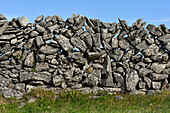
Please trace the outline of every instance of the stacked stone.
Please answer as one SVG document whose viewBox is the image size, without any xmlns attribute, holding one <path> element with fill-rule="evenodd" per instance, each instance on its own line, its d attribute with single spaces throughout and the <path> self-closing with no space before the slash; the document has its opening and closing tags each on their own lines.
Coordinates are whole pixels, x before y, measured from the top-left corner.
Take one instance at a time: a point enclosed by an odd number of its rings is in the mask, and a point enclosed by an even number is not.
<svg viewBox="0 0 170 113">
<path fill-rule="evenodd" d="M 29 88 L 41 86 L 50 89 L 71 89 L 80 90 L 86 93 L 95 93 L 101 91 L 119 91 L 137 94 L 144 94 L 150 91 L 160 91 L 169 86 L 170 86 L 170 29 L 167 29 L 163 23 L 157 27 L 151 24 L 146 27 L 146 22 L 143 22 L 143 19 L 138 19 L 130 28 L 125 20 L 119 20 L 119 23 L 104 23 L 97 19 L 89 19 L 85 16 L 73 14 L 71 18 L 69 18 L 65 21 L 58 15 L 44 17 L 43 15 L 36 18 L 35 23 L 29 23 L 29 20 L 24 16 L 21 18 L 15 18 L 11 21 L 9 21 L 0 13 L 0 79 L 1 77 L 0 86 L 0 92 L 6 97 L 21 97 L 31 89 Z"/>
</svg>

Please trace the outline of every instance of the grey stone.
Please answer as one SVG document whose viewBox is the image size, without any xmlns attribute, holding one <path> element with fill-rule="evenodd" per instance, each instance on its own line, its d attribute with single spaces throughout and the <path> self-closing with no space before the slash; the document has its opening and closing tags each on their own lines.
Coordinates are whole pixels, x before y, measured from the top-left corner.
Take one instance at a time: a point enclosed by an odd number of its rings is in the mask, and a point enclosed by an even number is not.
<svg viewBox="0 0 170 113">
<path fill-rule="evenodd" d="M 104 67 L 100 64 L 93 64 L 93 68 L 96 69 L 103 69 Z"/>
<path fill-rule="evenodd" d="M 165 34 L 165 35 L 158 37 L 158 39 L 161 43 L 162 42 L 166 44 L 168 41 L 169 43 L 170 35 L 170 34 Z"/>
<path fill-rule="evenodd" d="M 64 76 L 58 75 L 56 76 L 54 76 L 52 80 L 54 85 L 55 86 L 59 86 L 63 83 L 61 82 L 65 82 L 64 78 L 62 77 Z"/>
<path fill-rule="evenodd" d="M 43 20 L 44 19 L 44 15 L 40 15 L 40 16 L 36 18 L 35 22 L 37 22 L 37 23 Z"/>
<path fill-rule="evenodd" d="M 145 91 L 135 90 L 131 92 L 128 94 L 139 95 L 145 95 L 147 93 Z"/>
<path fill-rule="evenodd" d="M 117 61 L 120 61 L 124 53 L 124 51 L 122 50 L 116 49 L 115 51 L 114 49 L 111 55 L 111 59 L 112 58 Z"/>
<path fill-rule="evenodd" d="M 77 84 L 71 87 L 73 89 L 78 89 L 82 88 L 82 84 Z"/>
<path fill-rule="evenodd" d="M 43 85 L 45 84 L 41 81 L 32 81 L 28 83 L 31 85 Z"/>
<path fill-rule="evenodd" d="M 153 63 L 151 67 L 151 69 L 155 72 L 159 74 L 160 73 L 164 71 L 166 67 L 166 64 Z"/>
<path fill-rule="evenodd" d="M 94 34 L 95 33 L 92 28 L 91 28 L 87 25 L 85 23 L 85 27 L 87 31 L 91 34 Z"/>
<path fill-rule="evenodd" d="M 48 83 L 52 82 L 51 81 L 51 74 L 48 72 L 32 72 L 20 71 L 20 77 L 19 78 L 20 82 L 24 82 L 35 81 L 42 81 Z"/>
<path fill-rule="evenodd" d="M 35 37 L 38 36 L 39 33 L 36 31 L 32 31 L 30 35 L 31 37 Z"/>
<path fill-rule="evenodd" d="M 128 91 L 132 91 L 136 90 L 136 86 L 139 80 L 139 78 L 138 74 L 136 70 L 130 69 L 132 70 L 129 70 L 126 74 L 126 88 Z"/>
<path fill-rule="evenodd" d="M 125 49 L 129 49 L 130 47 L 129 42 L 127 40 L 123 39 L 121 39 L 120 41 L 119 39 L 119 44 L 120 48 Z"/>
<path fill-rule="evenodd" d="M 153 61 L 149 58 L 145 58 L 142 60 L 146 63 L 151 63 Z"/>
<path fill-rule="evenodd" d="M 19 91 L 24 92 L 25 90 L 25 84 L 23 83 L 19 83 L 15 84 L 15 87 L 14 88 Z"/>
<path fill-rule="evenodd" d="M 155 25 L 151 24 L 149 24 L 148 23 L 147 28 L 150 32 L 152 34 L 157 36 L 161 36 L 161 32 L 157 29 Z"/>
<path fill-rule="evenodd" d="M 139 70 L 139 76 L 142 77 L 143 77 L 153 72 L 153 71 L 150 70 L 146 68 L 142 68 L 140 69 Z"/>
<path fill-rule="evenodd" d="M 146 82 L 144 82 L 140 80 L 138 83 L 139 88 L 141 89 L 145 89 L 146 85 Z"/>
<path fill-rule="evenodd" d="M 141 54 L 137 54 L 137 55 L 131 57 L 131 59 L 133 62 L 137 62 L 141 61 L 141 60 L 143 56 Z"/>
<path fill-rule="evenodd" d="M 107 91 L 112 93 L 115 92 L 121 92 L 121 88 L 113 88 L 107 87 L 103 87 L 104 91 Z"/>
<path fill-rule="evenodd" d="M 82 51 L 85 52 L 87 47 L 84 41 L 79 38 L 81 37 L 72 37 L 70 40 L 73 45 Z"/>
<path fill-rule="evenodd" d="M 123 37 L 127 34 L 126 30 L 121 30 L 117 38 L 119 39 L 123 39 Z"/>
<path fill-rule="evenodd" d="M 165 47 L 170 53 L 170 42 L 168 42 Z"/>
<path fill-rule="evenodd" d="M 100 37 L 100 33 L 95 33 L 97 34 L 92 35 L 93 39 L 93 42 L 94 46 L 100 48 L 101 41 Z"/>
<path fill-rule="evenodd" d="M 37 36 L 36 38 L 36 42 L 37 46 L 40 46 L 45 44 L 43 40 L 42 36 Z"/>
<path fill-rule="evenodd" d="M 6 44 L 1 50 L 2 55 L 3 54 L 7 52 L 11 51 L 12 48 L 10 44 Z"/>
<path fill-rule="evenodd" d="M 133 50 L 130 50 L 126 52 L 122 58 L 123 61 L 130 60 L 131 57 L 133 53 Z"/>
<path fill-rule="evenodd" d="M 145 49 L 142 53 L 147 56 L 152 56 L 157 54 L 159 50 L 159 47 L 155 44 L 150 45 L 149 47 L 145 48 Z"/>
<path fill-rule="evenodd" d="M 17 43 L 17 38 L 12 39 L 11 42 L 10 40 L 11 44 L 13 44 L 13 45 Z"/>
<path fill-rule="evenodd" d="M 101 75 L 102 73 L 101 80 L 101 85 L 104 86 L 113 86 L 113 79 L 111 69 L 112 71 L 111 66 L 110 56 L 108 54 L 104 59 L 103 67 L 106 67 L 102 70 Z"/>
<path fill-rule="evenodd" d="M 42 33 L 45 32 L 45 28 L 37 24 L 36 23 L 36 28 L 38 32 Z"/>
<path fill-rule="evenodd" d="M 104 49 L 108 52 L 112 50 L 112 48 L 104 39 L 102 42 Z"/>
<path fill-rule="evenodd" d="M 4 23 L 4 24 L 0 29 L 0 35 L 2 35 L 8 26 L 8 23 Z"/>
<path fill-rule="evenodd" d="M 122 96 L 118 95 L 119 96 L 115 96 L 114 99 L 117 100 L 122 100 L 124 98 Z"/>
<path fill-rule="evenodd" d="M 90 86 L 97 86 L 100 81 L 99 81 L 101 78 L 101 74 L 99 70 L 93 70 L 92 73 L 90 73 L 86 79 L 81 83 L 86 84 L 88 84 Z"/>
<path fill-rule="evenodd" d="M 114 48 L 118 48 L 118 39 L 116 38 L 112 38 L 111 41 L 111 47 Z"/>
<path fill-rule="evenodd" d="M 144 81 L 145 81 L 148 88 L 150 89 L 151 87 L 151 81 L 148 77 L 144 77 Z"/>
<path fill-rule="evenodd" d="M 7 41 L 12 39 L 13 38 L 17 36 L 15 34 L 11 34 L 9 35 L 1 35 L 0 37 L 0 41 L 3 40 L 5 41 L 6 39 Z"/>
<path fill-rule="evenodd" d="M 86 61 L 83 57 L 82 53 L 80 52 L 73 52 L 71 53 L 72 52 L 68 53 L 68 57 L 70 60 L 74 60 L 72 61 L 74 62 L 81 66 L 84 65 L 85 65 Z"/>
<path fill-rule="evenodd" d="M 65 34 L 65 36 L 71 38 L 74 34 L 71 30 L 67 30 Z"/>
<path fill-rule="evenodd" d="M 70 43 L 68 38 L 67 38 L 62 35 L 59 35 L 55 37 L 55 39 L 62 48 L 66 51 L 70 51 L 74 48 L 73 47 Z"/>
<path fill-rule="evenodd" d="M 51 16 L 47 16 L 45 19 L 46 22 L 49 22 L 53 19 L 52 18 Z"/>
<path fill-rule="evenodd" d="M 122 75 L 118 73 L 113 73 L 113 77 L 114 79 L 117 83 L 118 87 L 122 87 L 123 83 L 124 83 L 124 79 Z"/>
<path fill-rule="evenodd" d="M 19 16 L 18 21 L 21 27 L 26 27 L 29 22 L 30 21 L 26 18 L 28 17 L 22 16 L 22 18 L 20 18 Z"/>
<path fill-rule="evenodd" d="M 12 78 L 16 78 L 20 75 L 17 73 L 13 74 L 15 73 L 11 74 L 8 75 Z"/>
<path fill-rule="evenodd" d="M 104 51 L 100 52 L 88 52 L 88 58 L 89 60 L 93 60 L 97 59 L 101 57 L 104 57 L 106 54 L 106 52 Z"/>
<path fill-rule="evenodd" d="M 51 46 L 47 45 L 43 46 L 38 50 L 41 52 L 45 54 L 53 54 L 59 52 L 61 50 L 59 48 L 55 48 Z"/>
<path fill-rule="evenodd" d="M 161 74 L 151 73 L 149 77 L 152 79 L 150 80 L 163 80 L 168 78 L 168 75 L 166 74 Z"/>
<path fill-rule="evenodd" d="M 33 67 L 35 62 L 34 53 L 32 52 L 30 52 L 26 58 L 24 64 L 25 65 L 31 67 Z"/>
<path fill-rule="evenodd" d="M 7 52 L 1 56 L 0 57 L 0 61 L 6 60 L 11 56 L 12 52 Z"/>
<path fill-rule="evenodd" d="M 149 90 L 147 93 L 147 95 L 155 95 L 156 94 L 155 90 Z"/>
<path fill-rule="evenodd" d="M 91 35 L 89 35 L 86 31 L 87 35 L 87 37 L 86 35 L 83 39 L 89 49 L 90 48 L 93 46 L 93 41 Z M 82 38 L 82 37 L 81 36 L 81 38 Z"/>
<path fill-rule="evenodd" d="M 30 38 L 24 48 L 25 49 L 31 49 L 34 43 L 35 38 L 31 38 L 31 40 Z"/>
<path fill-rule="evenodd" d="M 141 43 L 136 46 L 137 49 L 141 51 L 147 48 L 148 46 L 148 45 L 144 39 Z"/>
<path fill-rule="evenodd" d="M 88 94 L 92 93 L 92 89 L 89 87 L 82 87 L 84 88 L 76 89 L 75 90 L 79 91 L 83 94 Z"/>
<path fill-rule="evenodd" d="M 48 27 L 47 26 L 47 31 L 51 33 L 53 33 L 54 30 L 59 29 L 60 26 L 56 24 L 57 25 L 55 25 Z"/>
<path fill-rule="evenodd" d="M 166 68 L 168 69 L 165 69 L 165 73 L 170 75 L 170 68 Z"/>
<path fill-rule="evenodd" d="M 161 82 L 153 82 L 152 80 L 152 88 L 156 90 L 159 90 L 161 87 Z"/>
<path fill-rule="evenodd" d="M 48 63 L 44 62 L 46 63 L 42 62 L 38 63 L 40 62 L 36 62 L 35 72 L 36 70 L 36 72 L 40 72 L 46 70 L 50 69 L 49 68 L 49 67 Z"/>
</svg>

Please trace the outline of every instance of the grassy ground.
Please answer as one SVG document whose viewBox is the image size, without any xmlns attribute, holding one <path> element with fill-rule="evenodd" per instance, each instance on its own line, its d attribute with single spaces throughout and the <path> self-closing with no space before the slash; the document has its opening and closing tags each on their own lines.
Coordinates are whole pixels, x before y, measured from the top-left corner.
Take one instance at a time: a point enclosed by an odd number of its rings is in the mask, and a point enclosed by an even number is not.
<svg viewBox="0 0 170 113">
<path fill-rule="evenodd" d="M 8 99 L 4 99 L 1 95 L 0 100 L 0 112 L 19 113 L 33 113 L 31 112 L 38 113 L 42 112 L 46 113 L 50 112 L 54 113 L 58 112 L 63 113 L 88 113 L 119 113 L 170 113 L 170 92 L 167 91 L 160 94 L 156 94 L 155 96 L 151 95 L 144 96 L 140 95 L 116 94 L 112 95 L 107 94 L 107 92 L 101 94 L 97 94 L 101 96 L 100 97 L 94 99 L 89 97 L 92 97 L 92 95 L 84 95 L 78 92 L 74 91 L 67 93 L 61 93 L 60 95 L 56 95 L 52 92 L 39 89 L 35 90 L 33 90 L 21 100 L 17 100 L 13 98 Z M 124 98 L 122 99 L 114 99 L 116 95 L 120 95 Z M 37 101 L 28 103 L 28 101 L 32 98 L 37 99 Z M 22 103 L 27 103 L 24 105 L 21 107 Z M 60 96 L 60 98 L 56 97 Z"/>
</svg>

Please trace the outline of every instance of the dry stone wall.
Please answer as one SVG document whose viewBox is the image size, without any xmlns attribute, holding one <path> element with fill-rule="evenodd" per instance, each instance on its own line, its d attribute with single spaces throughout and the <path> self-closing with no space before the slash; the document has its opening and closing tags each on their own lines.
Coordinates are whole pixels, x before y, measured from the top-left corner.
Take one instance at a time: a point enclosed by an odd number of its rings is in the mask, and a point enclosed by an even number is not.
<svg viewBox="0 0 170 113">
<path fill-rule="evenodd" d="M 98 19 L 89 19 L 85 16 L 73 14 L 71 18 L 69 18 L 65 21 L 58 15 L 44 17 L 43 15 L 36 18 L 35 23 L 29 23 L 29 20 L 24 16 L 21 18 L 15 18 L 11 21 L 9 21 L 0 13 L 0 88 L 0 92 L 6 97 L 21 97 L 31 89 L 39 86 L 57 91 L 60 89 L 69 89 L 79 90 L 85 93 L 96 93 L 100 91 L 108 91 L 112 92 L 115 91 L 128 92 L 134 94 L 144 94 L 148 92 L 160 91 L 170 85 L 170 30 L 163 23 L 157 27 L 149 23 L 146 27 L 146 22 L 143 22 L 143 19 L 138 19 L 132 26 L 128 26 L 126 21 L 119 19 L 119 23 L 106 23 L 102 22 Z"/>
</svg>

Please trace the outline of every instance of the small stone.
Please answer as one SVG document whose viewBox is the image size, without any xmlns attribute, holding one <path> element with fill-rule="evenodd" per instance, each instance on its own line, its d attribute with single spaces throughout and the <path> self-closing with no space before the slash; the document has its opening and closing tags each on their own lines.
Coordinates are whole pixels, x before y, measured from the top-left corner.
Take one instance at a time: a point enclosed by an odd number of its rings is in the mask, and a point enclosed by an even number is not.
<svg viewBox="0 0 170 113">
<path fill-rule="evenodd" d="M 139 78 L 138 74 L 136 70 L 132 70 L 132 68 L 130 71 L 126 73 L 126 88 L 128 91 L 132 91 L 136 90 L 136 86 L 139 80 Z"/>
<path fill-rule="evenodd" d="M 112 48 L 118 48 L 118 39 L 117 38 L 113 38 L 111 39 L 112 43 L 111 44 Z"/>
<path fill-rule="evenodd" d="M 11 44 L 13 44 L 13 45 L 17 43 L 17 38 L 15 38 L 11 40 Z"/>
<path fill-rule="evenodd" d="M 156 90 L 159 90 L 161 87 L 161 82 L 153 82 L 152 80 L 152 88 Z"/>
<path fill-rule="evenodd" d="M 43 20 L 44 19 L 44 15 L 40 15 L 40 16 L 36 18 L 35 22 L 37 23 Z"/>
<path fill-rule="evenodd" d="M 148 45 L 144 39 L 141 43 L 136 46 L 137 49 L 141 51 L 147 48 L 148 46 Z"/>
<path fill-rule="evenodd" d="M 100 52 L 88 52 L 88 56 L 89 60 L 94 60 L 98 58 L 106 55 L 106 52 L 104 51 Z"/>
<path fill-rule="evenodd" d="M 157 93 L 153 90 L 149 90 L 147 93 L 147 95 L 155 95 Z"/>
<path fill-rule="evenodd" d="M 0 41 L 2 40 L 6 41 L 4 40 L 10 40 L 15 37 L 17 36 L 15 34 L 11 34 L 9 35 L 1 35 L 0 37 Z"/>
<path fill-rule="evenodd" d="M 43 62 L 39 63 L 37 61 L 35 71 L 38 72 L 45 71 L 43 70 L 48 70 L 49 68 L 49 67 L 48 63 L 44 62 L 46 63 Z"/>
<path fill-rule="evenodd" d="M 168 75 L 166 74 L 161 74 L 151 73 L 149 77 L 153 80 L 163 80 L 168 78 Z"/>
<path fill-rule="evenodd" d="M 24 16 L 23 15 L 21 19 L 19 16 L 18 21 L 21 27 L 26 27 L 29 22 L 29 20 Z"/>
<path fill-rule="evenodd" d="M 36 24 L 36 28 L 38 32 L 42 33 L 45 32 L 45 28 L 40 26 L 41 25 Z"/>
<path fill-rule="evenodd" d="M 125 49 L 129 49 L 130 46 L 128 41 L 127 43 L 127 40 L 123 39 L 121 39 L 120 41 L 119 39 L 119 44 L 120 48 Z"/>
<path fill-rule="evenodd" d="M 111 55 L 111 59 L 112 58 L 117 61 L 120 61 L 124 53 L 124 51 L 122 50 L 116 49 L 115 51 L 114 49 Z"/>
<path fill-rule="evenodd" d="M 34 65 L 35 60 L 34 57 L 34 53 L 32 52 L 30 52 L 26 58 L 24 64 L 25 65 L 31 67 L 35 66 Z"/>
<path fill-rule="evenodd" d="M 115 96 L 114 99 L 117 100 L 122 100 L 124 98 L 122 96 L 118 95 L 119 96 Z"/>
<path fill-rule="evenodd" d="M 38 36 L 39 33 L 36 31 L 32 31 L 30 35 L 31 37 L 35 37 Z"/>
<path fill-rule="evenodd" d="M 51 33 L 54 33 L 52 32 L 60 27 L 60 26 L 56 24 L 57 25 L 55 25 L 48 27 L 47 26 L 47 31 Z"/>
<path fill-rule="evenodd" d="M 36 42 L 37 46 L 40 46 L 45 44 L 43 40 L 42 36 L 37 36 L 36 38 Z"/>
<path fill-rule="evenodd" d="M 62 48 L 66 51 L 70 51 L 74 48 L 73 47 L 70 42 L 69 39 L 62 35 L 59 35 L 55 37 L 55 39 Z"/>
<path fill-rule="evenodd" d="M 166 64 L 153 63 L 151 67 L 151 69 L 155 72 L 159 74 L 165 70 L 166 66 Z"/>
<path fill-rule="evenodd" d="M 45 54 L 53 54 L 59 52 L 61 50 L 59 48 L 55 48 L 51 46 L 47 45 L 44 45 L 46 46 L 42 46 L 39 50 L 41 50 L 39 51 Z"/>
<path fill-rule="evenodd" d="M 64 78 L 62 77 L 64 76 L 58 75 L 54 77 L 53 76 L 53 80 L 52 78 L 54 86 L 58 86 L 62 84 L 62 82 L 65 82 Z"/>
<path fill-rule="evenodd" d="M 45 19 L 46 22 L 49 22 L 53 19 L 52 18 L 51 16 L 47 16 Z"/>
<path fill-rule="evenodd" d="M 70 40 L 73 45 L 82 51 L 85 52 L 87 47 L 84 41 L 79 38 L 81 37 L 72 37 Z"/>
<path fill-rule="evenodd" d="M 8 23 L 4 23 L 4 24 L 0 29 L 0 35 L 2 35 L 6 29 L 8 25 Z"/>
</svg>

